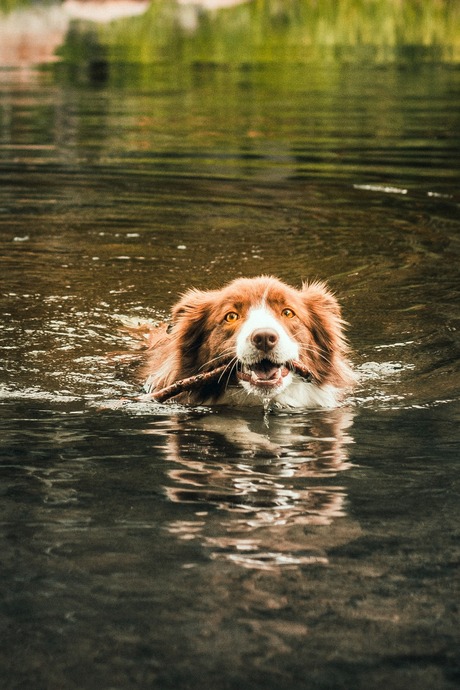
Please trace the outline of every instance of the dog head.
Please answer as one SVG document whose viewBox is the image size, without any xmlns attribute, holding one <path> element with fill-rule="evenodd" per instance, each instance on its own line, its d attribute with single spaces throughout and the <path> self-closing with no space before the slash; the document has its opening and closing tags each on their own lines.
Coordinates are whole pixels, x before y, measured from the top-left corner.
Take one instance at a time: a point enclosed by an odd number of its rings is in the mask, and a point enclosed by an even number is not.
<svg viewBox="0 0 460 690">
<path fill-rule="evenodd" d="M 237 279 L 220 290 L 208 291 L 189 290 L 173 308 L 171 337 L 175 340 L 181 377 L 190 376 L 203 371 L 207 371 L 228 362 L 228 375 L 222 377 L 220 388 L 237 381 L 250 393 L 263 398 L 272 398 L 287 388 L 293 381 L 292 362 L 299 361 L 310 373 L 313 382 L 318 385 L 329 384 L 342 387 L 346 382 L 348 368 L 344 359 L 347 347 L 343 332 L 343 321 L 337 300 L 322 282 L 304 284 L 299 291 L 275 278 L 264 277 Z M 222 393 L 218 390 L 215 397 Z"/>
</svg>

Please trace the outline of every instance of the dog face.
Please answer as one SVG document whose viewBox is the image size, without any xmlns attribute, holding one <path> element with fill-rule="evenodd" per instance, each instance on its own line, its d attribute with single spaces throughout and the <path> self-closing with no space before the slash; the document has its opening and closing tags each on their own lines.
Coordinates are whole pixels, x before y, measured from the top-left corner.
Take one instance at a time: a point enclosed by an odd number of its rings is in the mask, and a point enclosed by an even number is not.
<svg viewBox="0 0 460 690">
<path fill-rule="evenodd" d="M 337 301 L 323 283 L 305 284 L 299 291 L 274 278 L 262 277 L 251 279 L 238 279 L 219 291 L 188 291 L 174 308 L 171 334 L 177 354 L 175 377 L 180 378 L 206 371 L 228 362 L 228 375 L 222 377 L 216 398 L 229 383 L 237 383 L 249 393 L 263 399 L 276 397 L 294 382 L 291 364 L 295 359 L 307 367 L 317 385 L 343 385 L 348 370 L 343 356 L 347 348 L 343 334 L 343 325 Z"/>
<path fill-rule="evenodd" d="M 289 332 L 283 321 L 291 321 L 296 315 L 290 307 L 281 308 L 280 318 L 276 318 L 276 313 L 267 305 L 263 303 L 259 306 L 250 308 L 245 319 L 236 336 L 236 356 L 238 364 L 237 376 L 243 386 L 249 393 L 258 394 L 269 397 L 285 388 L 291 382 L 292 376 L 288 363 L 298 360 L 301 348 L 300 344 Z"/>
</svg>

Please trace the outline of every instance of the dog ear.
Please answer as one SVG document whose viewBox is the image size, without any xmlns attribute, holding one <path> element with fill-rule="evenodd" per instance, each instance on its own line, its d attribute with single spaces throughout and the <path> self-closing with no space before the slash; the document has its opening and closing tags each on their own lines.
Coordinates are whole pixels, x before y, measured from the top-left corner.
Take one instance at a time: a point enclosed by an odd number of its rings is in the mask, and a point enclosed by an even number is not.
<svg viewBox="0 0 460 690">
<path fill-rule="evenodd" d="M 202 317 L 203 311 L 206 311 L 206 305 L 209 304 L 209 297 L 210 293 L 207 291 L 202 291 L 195 289 L 190 289 L 182 295 L 181 299 L 175 304 L 172 310 L 172 327 L 179 323 L 184 317 L 193 322 L 200 319 Z"/>
<path fill-rule="evenodd" d="M 140 371 L 140 376 L 148 379 L 149 391 L 165 387 L 180 379 L 197 373 L 196 363 L 199 357 L 201 346 L 205 336 L 205 327 L 207 316 L 208 293 L 191 290 L 184 294 L 177 304 L 173 307 L 170 321 L 153 330 L 148 349 L 150 354 L 148 359 Z"/>
<path fill-rule="evenodd" d="M 205 339 L 208 327 L 208 317 L 211 310 L 211 292 L 192 289 L 185 293 L 172 310 L 172 323 L 171 334 L 176 341 L 181 354 L 182 376 L 190 371 L 196 373 L 194 369 L 199 358 L 199 351 Z"/>
<path fill-rule="evenodd" d="M 316 372 L 311 372 L 320 382 L 327 381 L 339 384 L 344 383 L 348 376 L 344 357 L 348 351 L 348 347 L 344 333 L 345 323 L 342 318 L 341 309 L 337 300 L 325 283 L 319 282 L 304 283 L 302 287 L 303 302 L 307 310 L 309 325 L 313 342 L 313 348 L 309 354 Z"/>
</svg>

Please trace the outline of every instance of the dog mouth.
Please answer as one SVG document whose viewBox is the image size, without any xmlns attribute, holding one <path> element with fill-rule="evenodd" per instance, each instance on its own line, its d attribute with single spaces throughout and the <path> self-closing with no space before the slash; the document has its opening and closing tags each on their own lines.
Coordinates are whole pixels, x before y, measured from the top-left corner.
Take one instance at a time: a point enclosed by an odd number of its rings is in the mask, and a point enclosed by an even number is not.
<svg viewBox="0 0 460 690">
<path fill-rule="evenodd" d="M 276 388 L 282 384 L 285 377 L 289 374 L 290 370 L 286 363 L 277 363 L 267 359 L 263 359 L 249 365 L 245 365 L 238 371 L 237 376 L 241 381 L 245 381 L 257 388 L 265 390 Z"/>
</svg>

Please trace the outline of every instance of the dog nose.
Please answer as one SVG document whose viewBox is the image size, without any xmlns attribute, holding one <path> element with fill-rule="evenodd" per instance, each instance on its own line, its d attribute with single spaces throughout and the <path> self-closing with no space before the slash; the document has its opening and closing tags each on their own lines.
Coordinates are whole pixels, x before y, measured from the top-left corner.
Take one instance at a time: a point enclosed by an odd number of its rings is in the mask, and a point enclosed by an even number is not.
<svg viewBox="0 0 460 690">
<path fill-rule="evenodd" d="M 271 329 L 256 329 L 251 336 L 251 341 L 256 348 L 264 352 L 267 352 L 273 349 L 277 343 L 279 339 L 279 337 L 276 331 Z"/>
</svg>

